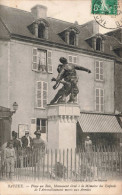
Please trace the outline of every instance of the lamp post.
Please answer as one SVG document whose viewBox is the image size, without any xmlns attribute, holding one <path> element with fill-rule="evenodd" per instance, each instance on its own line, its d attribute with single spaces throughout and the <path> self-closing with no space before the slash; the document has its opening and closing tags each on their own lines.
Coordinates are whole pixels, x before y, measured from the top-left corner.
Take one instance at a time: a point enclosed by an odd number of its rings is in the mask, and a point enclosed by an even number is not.
<svg viewBox="0 0 122 195">
<path fill-rule="evenodd" d="M 15 101 L 13 104 L 13 110 L 11 112 L 12 115 L 15 114 L 18 108 L 18 105 Z"/>
</svg>

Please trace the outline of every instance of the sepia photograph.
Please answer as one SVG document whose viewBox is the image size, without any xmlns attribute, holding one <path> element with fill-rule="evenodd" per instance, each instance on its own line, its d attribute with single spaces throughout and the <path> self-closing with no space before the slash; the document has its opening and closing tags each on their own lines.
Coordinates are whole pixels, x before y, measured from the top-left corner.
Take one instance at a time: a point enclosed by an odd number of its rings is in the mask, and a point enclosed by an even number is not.
<svg viewBox="0 0 122 195">
<path fill-rule="evenodd" d="M 107 195 L 105 194 L 121 195 L 122 191 L 122 4 L 121 0 L 0 0 L 0 195 L 14 195 L 58 194 Z"/>
</svg>

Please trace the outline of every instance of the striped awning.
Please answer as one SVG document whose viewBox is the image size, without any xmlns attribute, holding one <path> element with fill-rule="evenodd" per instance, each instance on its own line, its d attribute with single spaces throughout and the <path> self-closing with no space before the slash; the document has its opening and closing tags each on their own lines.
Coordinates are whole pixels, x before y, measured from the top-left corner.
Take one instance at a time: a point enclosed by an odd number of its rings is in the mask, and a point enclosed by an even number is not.
<svg viewBox="0 0 122 195">
<path fill-rule="evenodd" d="M 78 120 L 81 127 L 82 131 L 88 133 L 86 132 L 91 133 L 106 133 L 104 132 L 109 133 L 122 133 L 122 129 L 119 124 L 117 120 L 116 116 L 110 115 L 94 114 L 91 114 L 81 113 L 81 115 Z"/>
</svg>

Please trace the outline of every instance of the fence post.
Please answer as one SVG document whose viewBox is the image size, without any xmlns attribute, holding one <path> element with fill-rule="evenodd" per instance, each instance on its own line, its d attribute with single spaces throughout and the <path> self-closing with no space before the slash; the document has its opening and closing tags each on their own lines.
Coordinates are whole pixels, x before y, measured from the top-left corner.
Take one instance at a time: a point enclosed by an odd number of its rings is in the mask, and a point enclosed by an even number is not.
<svg viewBox="0 0 122 195">
<path fill-rule="evenodd" d="M 63 179 L 65 179 L 65 150 L 63 148 Z"/>
<path fill-rule="evenodd" d="M 69 150 L 67 148 L 67 181 L 69 179 L 68 176 L 69 176 L 68 173 L 68 162 L 69 154 Z"/>
<path fill-rule="evenodd" d="M 74 161 L 74 172 L 75 180 L 77 180 L 76 165 L 76 148 L 75 148 Z"/>
<path fill-rule="evenodd" d="M 51 173 L 50 177 L 52 177 L 53 172 L 53 168 L 52 170 L 53 166 L 53 152 L 51 148 Z"/>
<path fill-rule="evenodd" d="M 58 175 L 57 170 L 57 149 L 55 149 L 55 166 L 56 170 L 55 168 L 55 175 L 57 179 L 57 173 Z"/>
<path fill-rule="evenodd" d="M 122 147 L 120 147 L 120 177 L 122 173 Z"/>
<path fill-rule="evenodd" d="M 70 178 L 72 179 L 72 148 L 70 153 L 71 157 L 70 159 L 71 161 L 71 166 L 70 170 L 71 170 Z"/>
<path fill-rule="evenodd" d="M 49 149 L 46 149 L 47 157 L 47 176 L 49 179 Z"/>
</svg>

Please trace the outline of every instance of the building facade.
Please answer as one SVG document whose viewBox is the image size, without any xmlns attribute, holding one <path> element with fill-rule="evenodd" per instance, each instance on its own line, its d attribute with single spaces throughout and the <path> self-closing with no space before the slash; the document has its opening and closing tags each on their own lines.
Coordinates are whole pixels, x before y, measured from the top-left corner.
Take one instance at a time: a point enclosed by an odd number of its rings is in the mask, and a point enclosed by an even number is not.
<svg viewBox="0 0 122 195">
<path fill-rule="evenodd" d="M 3 107 L 0 106 L 0 151 L 2 147 L 11 137 L 11 126 L 12 118 L 12 114 L 10 110 L 10 109 Z"/>
<path fill-rule="evenodd" d="M 18 132 L 20 138 L 24 133 L 25 129 L 29 128 L 32 137 L 34 136 L 33 132 L 37 129 L 41 129 L 43 139 L 46 139 L 47 127 L 47 112 L 46 108 L 58 90 L 53 90 L 54 82 L 50 82 L 52 77 L 57 77 L 57 69 L 60 57 L 64 57 L 68 59 L 68 61 L 82 66 L 91 70 L 91 74 L 81 71 L 77 71 L 79 79 L 79 93 L 77 99 L 81 112 L 81 119 L 79 119 L 79 124 L 82 131 L 86 130 L 80 123 L 84 115 L 89 114 L 84 120 L 93 120 L 89 119 L 91 115 L 105 117 L 102 123 L 109 120 L 107 116 L 114 116 L 110 123 L 114 122 L 115 126 L 111 130 L 111 125 L 106 128 L 104 124 L 101 130 L 95 130 L 93 124 L 93 131 L 104 132 L 108 129 L 108 133 L 113 132 L 121 133 L 121 129 L 119 124 L 115 117 L 115 110 L 122 111 L 121 102 L 120 97 L 122 93 L 122 89 L 121 85 L 122 81 L 118 76 L 120 73 L 118 67 L 121 69 L 122 65 L 122 56 L 115 52 L 115 46 L 120 45 L 119 41 L 115 37 L 114 45 L 110 45 L 113 35 L 108 33 L 108 34 L 103 35 L 99 33 L 99 26 L 95 21 L 91 21 L 83 25 L 79 25 L 77 22 L 71 23 L 47 17 L 47 9 L 45 6 L 37 5 L 31 9 L 31 13 L 25 11 L 3 6 L 0 6 L 0 77 L 0 105 L 11 108 L 14 101 L 16 101 L 19 106 L 17 113 L 13 116 L 12 129 Z M 91 129 L 88 132 L 87 133 L 91 133 Z"/>
</svg>

